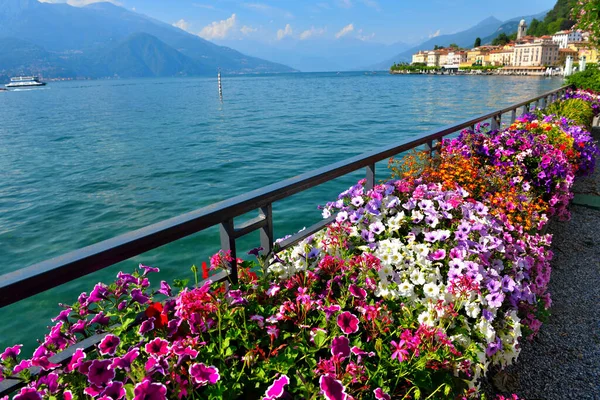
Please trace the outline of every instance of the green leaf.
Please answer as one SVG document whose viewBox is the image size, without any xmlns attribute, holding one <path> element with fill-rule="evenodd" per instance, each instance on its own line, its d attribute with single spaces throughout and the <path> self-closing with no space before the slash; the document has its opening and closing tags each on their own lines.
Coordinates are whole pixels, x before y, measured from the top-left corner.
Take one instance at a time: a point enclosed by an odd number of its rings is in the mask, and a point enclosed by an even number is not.
<svg viewBox="0 0 600 400">
<path fill-rule="evenodd" d="M 319 330 L 317 331 L 316 332 L 314 338 L 314 342 L 317 347 L 320 348 L 324 346 L 326 342 L 327 336 L 326 332 L 324 332 Z"/>
<path fill-rule="evenodd" d="M 129 400 L 133 399 L 135 397 L 134 392 L 134 388 L 133 384 L 126 384 L 124 387 L 124 388 L 126 392 L 126 398 Z"/>
<path fill-rule="evenodd" d="M 415 400 L 419 400 L 421 397 L 421 392 L 419 388 L 415 388 L 414 395 Z"/>
</svg>

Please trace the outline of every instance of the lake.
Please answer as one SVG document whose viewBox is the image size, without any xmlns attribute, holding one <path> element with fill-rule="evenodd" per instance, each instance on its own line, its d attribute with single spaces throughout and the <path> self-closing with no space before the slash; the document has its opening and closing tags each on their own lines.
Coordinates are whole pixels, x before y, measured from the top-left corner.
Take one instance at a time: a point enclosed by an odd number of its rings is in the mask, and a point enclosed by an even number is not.
<svg viewBox="0 0 600 400">
<path fill-rule="evenodd" d="M 186 78 L 53 82 L 44 88 L 0 93 L 0 275 L 118 235 L 403 139 L 420 136 L 423 132 L 531 98 L 562 85 L 562 79 L 533 77 L 393 75 L 356 73 L 307 73 L 254 76 L 223 76 L 223 101 L 219 99 L 216 78 Z M 57 302 L 73 302 L 81 291 L 88 291 L 99 281 L 110 282 L 119 270 L 132 271 L 140 261 L 162 269 L 155 279 L 191 278 L 190 266 L 204 261 L 219 248 L 218 230 L 211 229 L 2 309 L 0 348 L 23 341 L 29 351 L 58 311 Z M 280 237 L 317 222 L 321 217 L 317 206 L 335 198 L 337 194 L 364 176 L 364 171 L 327 183 L 274 205 L 275 236 Z M 258 243 L 258 232 L 241 243 L 239 254 Z M 379 178 L 385 176 L 385 162 L 378 168 Z"/>
</svg>

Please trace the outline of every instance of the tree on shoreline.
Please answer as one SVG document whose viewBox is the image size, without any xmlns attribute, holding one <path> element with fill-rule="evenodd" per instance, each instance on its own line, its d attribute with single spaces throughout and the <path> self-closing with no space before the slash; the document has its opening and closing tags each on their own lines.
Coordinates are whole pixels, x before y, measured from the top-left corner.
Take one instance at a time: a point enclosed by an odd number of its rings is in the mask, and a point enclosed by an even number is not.
<svg viewBox="0 0 600 400">
<path fill-rule="evenodd" d="M 478 36 L 475 40 L 474 47 L 477 48 L 475 47 L 480 47 L 481 45 L 481 38 L 479 37 Z"/>
</svg>

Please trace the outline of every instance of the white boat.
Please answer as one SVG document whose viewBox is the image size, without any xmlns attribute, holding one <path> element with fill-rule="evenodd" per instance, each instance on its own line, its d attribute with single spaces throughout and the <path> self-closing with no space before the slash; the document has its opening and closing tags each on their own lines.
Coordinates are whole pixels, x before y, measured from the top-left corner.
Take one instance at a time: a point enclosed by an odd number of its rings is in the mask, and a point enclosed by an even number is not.
<svg viewBox="0 0 600 400">
<path fill-rule="evenodd" d="M 37 76 L 20 76 L 11 78 L 11 83 L 4 85 L 8 88 L 18 88 L 37 87 L 46 85 L 46 82 L 41 82 Z"/>
</svg>

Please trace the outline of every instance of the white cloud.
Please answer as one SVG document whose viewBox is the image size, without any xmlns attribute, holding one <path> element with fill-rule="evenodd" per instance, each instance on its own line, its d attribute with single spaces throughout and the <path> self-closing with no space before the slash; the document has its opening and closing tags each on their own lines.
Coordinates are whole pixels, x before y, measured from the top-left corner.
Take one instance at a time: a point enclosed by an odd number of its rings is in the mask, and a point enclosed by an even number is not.
<svg viewBox="0 0 600 400">
<path fill-rule="evenodd" d="M 286 10 L 276 7 L 271 6 L 263 3 L 243 3 L 243 6 L 269 16 L 281 16 L 287 19 L 293 19 L 294 15 L 290 12 Z"/>
<path fill-rule="evenodd" d="M 300 40 L 304 40 L 308 39 L 312 37 L 322 36 L 326 31 L 326 29 L 324 28 L 315 28 L 314 26 L 310 26 L 312 27 L 308 30 L 303 31 L 299 36 Z"/>
<path fill-rule="evenodd" d="M 354 31 L 354 25 L 351 23 L 344 27 L 338 32 L 337 32 L 335 36 L 337 40 L 338 39 Z"/>
<path fill-rule="evenodd" d="M 285 28 L 283 29 L 279 29 L 277 32 L 277 39 L 280 40 L 287 36 L 290 36 L 294 33 L 290 24 L 286 24 Z"/>
<path fill-rule="evenodd" d="M 373 8 L 377 11 L 381 11 L 381 8 L 378 2 L 374 0 L 362 0 L 363 4 L 364 4 L 369 7 Z"/>
<path fill-rule="evenodd" d="M 244 25 L 240 30 L 240 32 L 243 32 L 241 33 L 247 36 L 251 33 L 256 32 L 259 30 L 256 28 L 254 28 L 251 26 Z"/>
<path fill-rule="evenodd" d="M 72 6 L 78 7 L 82 7 L 86 6 L 90 4 L 101 2 L 109 2 L 119 6 L 123 6 L 121 5 L 123 4 L 116 0 L 66 0 L 68 1 L 62 0 L 39 0 L 40 2 L 49 3 L 66 3 Z"/>
<path fill-rule="evenodd" d="M 237 22 L 237 18 L 235 12 L 231 17 L 225 20 L 215 21 L 208 25 L 204 27 L 198 35 L 199 36 L 205 39 L 222 39 L 226 38 L 229 33 L 235 26 Z"/>
<path fill-rule="evenodd" d="M 429 38 L 434 38 L 438 36 L 440 36 L 441 32 L 441 31 L 439 28 L 437 31 L 432 34 L 429 35 Z"/>
<path fill-rule="evenodd" d="M 183 19 L 180 19 L 180 20 L 172 24 L 174 26 L 180 29 L 185 31 L 189 31 L 190 25 L 188 22 Z"/>
<path fill-rule="evenodd" d="M 212 5 L 201 4 L 197 3 L 196 3 L 191 4 L 195 7 L 207 9 L 211 10 L 215 10 L 216 8 Z"/>
</svg>

